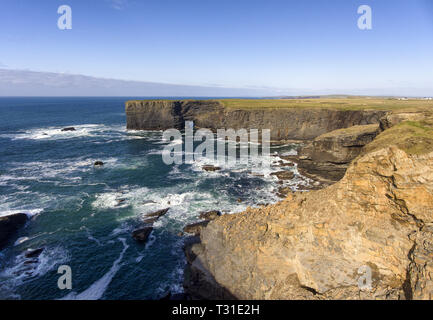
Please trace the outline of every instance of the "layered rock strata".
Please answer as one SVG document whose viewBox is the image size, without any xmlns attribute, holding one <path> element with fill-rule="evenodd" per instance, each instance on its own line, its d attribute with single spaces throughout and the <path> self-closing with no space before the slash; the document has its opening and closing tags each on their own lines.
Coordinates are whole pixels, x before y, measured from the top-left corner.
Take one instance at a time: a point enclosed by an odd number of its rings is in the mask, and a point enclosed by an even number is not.
<svg viewBox="0 0 433 320">
<path fill-rule="evenodd" d="M 314 109 L 283 108 L 275 109 L 257 109 L 226 109 L 221 101 L 213 100 L 183 100 L 179 101 L 159 100 L 149 100 L 147 101 L 128 101 L 126 104 L 127 128 L 131 130 L 163 130 L 172 128 L 183 129 L 186 121 L 194 121 L 195 126 L 199 128 L 208 128 L 215 131 L 219 129 L 271 129 L 271 140 L 277 141 L 286 140 L 306 140 L 313 139 L 322 134 L 338 129 L 359 125 L 379 123 L 380 118 L 385 115 L 387 111 L 370 110 Z"/>
</svg>

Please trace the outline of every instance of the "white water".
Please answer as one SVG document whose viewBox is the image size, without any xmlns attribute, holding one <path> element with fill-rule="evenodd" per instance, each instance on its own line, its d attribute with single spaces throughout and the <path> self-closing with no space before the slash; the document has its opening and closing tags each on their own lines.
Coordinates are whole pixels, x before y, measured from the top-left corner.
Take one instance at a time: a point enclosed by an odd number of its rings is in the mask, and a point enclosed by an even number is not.
<svg viewBox="0 0 433 320">
<path fill-rule="evenodd" d="M 129 247 L 126 243 L 126 240 L 123 238 L 118 238 L 122 243 L 124 247 L 120 254 L 119 259 L 115 260 L 112 266 L 109 271 L 98 280 L 92 284 L 89 288 L 80 293 L 72 292 L 60 300 L 97 300 L 101 299 L 103 295 L 116 273 L 120 270 L 121 266 L 120 262 L 122 261 L 124 254 Z"/>
</svg>

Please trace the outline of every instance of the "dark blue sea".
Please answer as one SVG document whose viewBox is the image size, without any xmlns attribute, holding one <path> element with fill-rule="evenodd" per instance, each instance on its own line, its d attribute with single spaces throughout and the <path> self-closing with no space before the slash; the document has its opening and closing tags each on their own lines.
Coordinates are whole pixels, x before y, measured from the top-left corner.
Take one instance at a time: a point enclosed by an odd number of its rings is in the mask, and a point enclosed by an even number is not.
<svg viewBox="0 0 433 320">
<path fill-rule="evenodd" d="M 169 292 L 178 293 L 183 291 L 182 285 L 185 262 L 182 248 L 186 237 L 179 234 L 184 226 L 197 221 L 200 211 L 220 210 L 227 214 L 239 212 L 248 207 L 277 201 L 276 191 L 280 185 L 269 173 L 278 169 L 263 170 L 260 174 L 251 174 L 251 168 L 245 165 L 216 172 L 202 171 L 202 163 L 190 163 L 178 165 L 166 165 L 162 160 L 162 150 L 169 142 L 162 140 L 162 132 L 127 131 L 124 103 L 131 98 L 0 98 L 0 216 L 21 212 L 32 218 L 18 233 L 7 247 L 0 252 L 0 299 L 157 299 Z M 158 220 L 147 244 L 139 244 L 132 239 L 131 232 L 140 225 L 144 215 L 165 208 L 170 208 L 167 214 Z M 72 290 L 60 290 L 57 285 L 59 275 L 56 270 L 62 265 L 69 265 L 72 271 Z M 35 263 L 29 263 L 24 255 L 27 249 L 45 248 Z M 271 152 L 292 152 L 292 146 L 272 147 Z M 298 177 L 291 182 L 294 189 L 305 181 Z M 61 132 L 61 128 L 74 126 L 77 131 Z M 104 161 L 104 167 L 94 167 L 94 161 Z"/>
</svg>

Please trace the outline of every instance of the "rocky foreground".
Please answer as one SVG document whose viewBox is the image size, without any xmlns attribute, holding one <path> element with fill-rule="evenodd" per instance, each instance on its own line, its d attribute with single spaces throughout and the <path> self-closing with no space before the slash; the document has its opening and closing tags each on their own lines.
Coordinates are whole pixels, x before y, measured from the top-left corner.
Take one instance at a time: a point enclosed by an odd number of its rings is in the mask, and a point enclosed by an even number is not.
<svg viewBox="0 0 433 320">
<path fill-rule="evenodd" d="M 242 213 L 217 217 L 200 230 L 200 240 L 185 247 L 188 264 L 185 274 L 185 291 L 194 298 L 201 299 L 433 299 L 433 115 L 428 111 L 390 114 L 384 116 L 377 125 L 362 126 L 318 136 L 301 150 L 298 162 L 299 167 L 318 169 L 313 173 L 338 182 L 324 189 L 305 193 L 291 193 L 281 203 L 259 208 L 250 208 Z M 371 270 L 371 287 L 361 280 L 367 276 Z"/>
</svg>

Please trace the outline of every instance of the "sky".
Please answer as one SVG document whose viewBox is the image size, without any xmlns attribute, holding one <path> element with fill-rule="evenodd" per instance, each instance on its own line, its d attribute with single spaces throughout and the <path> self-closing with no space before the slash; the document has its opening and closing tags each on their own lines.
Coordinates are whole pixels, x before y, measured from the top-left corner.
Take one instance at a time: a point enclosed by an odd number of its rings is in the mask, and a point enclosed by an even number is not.
<svg viewBox="0 0 433 320">
<path fill-rule="evenodd" d="M 11 82 L 19 92 L 19 82 L 35 81 L 34 72 L 30 80 L 28 71 L 40 72 L 40 82 L 47 78 L 47 73 L 58 73 L 64 75 L 82 75 L 97 78 L 219 88 L 238 88 L 276 95 L 327 94 L 418 95 L 433 95 L 433 0 L 189 0 L 0 0 L 0 70 L 0 95 L 11 95 Z M 72 8 L 72 30 L 61 30 L 57 27 L 58 7 L 65 4 Z M 372 9 L 372 30 L 359 30 L 357 22 L 360 15 L 357 11 L 360 5 L 369 5 Z M 29 94 L 38 89 L 29 86 L 25 92 Z M 74 92 L 79 94 L 82 89 L 77 84 Z M 47 93 L 55 89 L 47 83 Z"/>
</svg>

